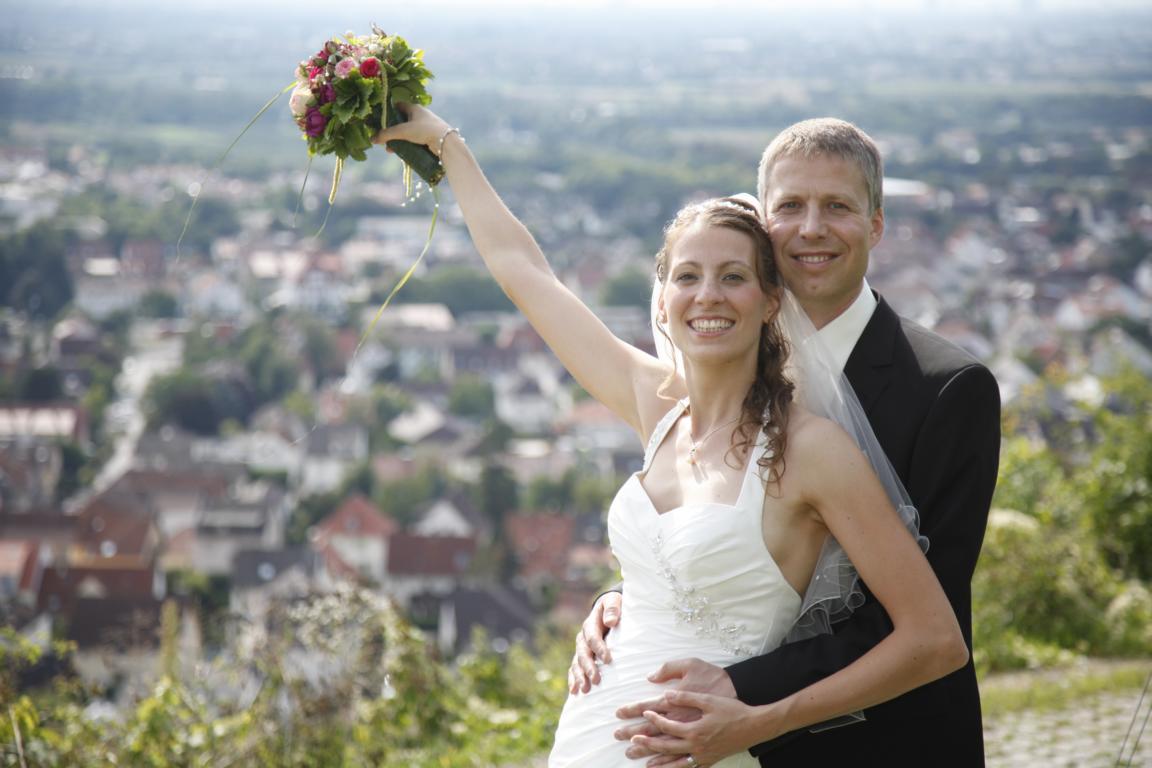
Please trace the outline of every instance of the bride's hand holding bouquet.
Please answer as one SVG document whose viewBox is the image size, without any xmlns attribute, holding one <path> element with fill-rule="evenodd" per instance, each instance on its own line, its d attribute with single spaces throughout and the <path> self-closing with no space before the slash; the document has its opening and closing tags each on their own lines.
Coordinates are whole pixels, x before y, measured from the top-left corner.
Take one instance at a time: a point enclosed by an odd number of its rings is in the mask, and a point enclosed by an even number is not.
<svg viewBox="0 0 1152 768">
<path fill-rule="evenodd" d="M 393 152 L 392 143 L 400 141 L 425 147 L 442 162 L 443 150 L 451 135 L 459 136 L 459 132 L 428 108 L 412 103 L 397 103 L 395 106 L 398 114 L 405 119 L 381 130 L 372 138 L 372 143 L 389 145 L 388 150 Z"/>
</svg>

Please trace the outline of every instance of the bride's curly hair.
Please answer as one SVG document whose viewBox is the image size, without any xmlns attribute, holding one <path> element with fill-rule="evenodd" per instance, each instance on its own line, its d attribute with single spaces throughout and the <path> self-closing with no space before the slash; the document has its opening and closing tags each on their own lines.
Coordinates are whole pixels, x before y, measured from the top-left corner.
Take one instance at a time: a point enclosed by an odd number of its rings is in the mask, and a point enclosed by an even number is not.
<svg viewBox="0 0 1152 768">
<path fill-rule="evenodd" d="M 783 473 L 788 419 L 788 407 L 793 400 L 794 385 L 784 371 L 788 356 L 788 345 L 774 317 L 761 328 L 755 377 L 743 401 L 740 425 L 733 433 L 727 456 L 734 451 L 750 449 L 761 430 L 767 436 L 767 449 L 758 463 L 767 483 L 778 483 Z M 750 195 L 712 199 L 683 207 L 665 229 L 663 245 L 656 256 L 656 276 L 662 285 L 667 279 L 672 251 L 682 234 L 692 226 L 699 224 L 730 229 L 747 235 L 754 242 L 757 258 L 754 266 L 761 288 L 766 294 L 780 299 L 781 281 L 774 259 L 772 246 L 758 206 Z M 656 327 L 671 345 L 671 340 L 661 324 Z"/>
</svg>

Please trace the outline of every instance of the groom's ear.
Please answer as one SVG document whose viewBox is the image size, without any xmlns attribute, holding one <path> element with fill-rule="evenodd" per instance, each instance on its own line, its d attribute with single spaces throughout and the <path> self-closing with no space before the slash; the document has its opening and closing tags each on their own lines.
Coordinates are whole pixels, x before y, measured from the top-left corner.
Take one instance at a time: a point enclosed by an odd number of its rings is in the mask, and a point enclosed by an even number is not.
<svg viewBox="0 0 1152 768">
<path fill-rule="evenodd" d="M 879 208 L 873 212 L 870 218 L 871 230 L 869 234 L 869 247 L 874 248 L 881 241 L 884 231 L 885 224 L 883 208 Z"/>
</svg>

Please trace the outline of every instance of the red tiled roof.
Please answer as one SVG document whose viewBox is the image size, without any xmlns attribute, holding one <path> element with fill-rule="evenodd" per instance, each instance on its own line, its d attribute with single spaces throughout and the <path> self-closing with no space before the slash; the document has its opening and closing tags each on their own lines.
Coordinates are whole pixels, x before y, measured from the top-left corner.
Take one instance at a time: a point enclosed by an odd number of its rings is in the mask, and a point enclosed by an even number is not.
<svg viewBox="0 0 1152 768">
<path fill-rule="evenodd" d="M 449 537 L 431 537 L 417 536 L 405 533 L 398 533 L 390 539 L 388 559 L 388 572 L 393 575 L 452 576 L 464 574 L 471 564 L 475 550 L 475 540 L 471 538 Z"/>
<path fill-rule="evenodd" d="M 380 454 L 372 457 L 372 468 L 374 476 L 377 481 L 388 482 L 404 479 L 414 476 L 420 469 L 421 465 L 411 458 L 405 457 L 399 454 Z"/>
<path fill-rule="evenodd" d="M 149 556 L 153 530 L 152 519 L 147 507 L 136 497 L 124 495 L 99 497 L 85 506 L 78 517 L 75 538 L 76 544 L 90 556 Z"/>
<path fill-rule="evenodd" d="M 566 571 L 569 551 L 572 546 L 576 518 L 567 515 L 545 514 L 511 515 L 506 521 L 506 530 L 520 567 L 520 574 L 528 578 L 546 576 L 562 579 Z"/>
<path fill-rule="evenodd" d="M 337 509 L 317 524 L 317 533 L 323 536 L 341 535 L 378 536 L 386 538 L 392 536 L 398 529 L 397 523 L 382 513 L 374 504 L 361 494 L 355 494 L 345 499 Z"/>
<path fill-rule="evenodd" d="M 45 569 L 37 602 L 41 610 L 47 609 L 50 598 L 57 598 L 62 611 L 68 612 L 78 596 L 77 592 L 81 584 L 86 581 L 98 584 L 109 599 L 126 600 L 138 599 L 151 600 L 153 595 L 154 571 L 151 567 L 119 567 L 93 568 L 72 566 L 66 570 L 54 568 Z"/>
</svg>

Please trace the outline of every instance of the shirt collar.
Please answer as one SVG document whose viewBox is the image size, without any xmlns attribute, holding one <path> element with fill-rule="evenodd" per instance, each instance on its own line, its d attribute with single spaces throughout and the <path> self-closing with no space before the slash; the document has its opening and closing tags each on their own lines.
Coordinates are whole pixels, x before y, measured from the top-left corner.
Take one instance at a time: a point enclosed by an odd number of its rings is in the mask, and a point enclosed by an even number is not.
<svg viewBox="0 0 1152 768">
<path fill-rule="evenodd" d="M 877 305 L 877 301 L 865 278 L 860 294 L 847 309 L 817 332 L 817 335 L 822 341 L 830 353 L 839 370 L 843 369 L 852 351 L 863 332 Z"/>
</svg>

